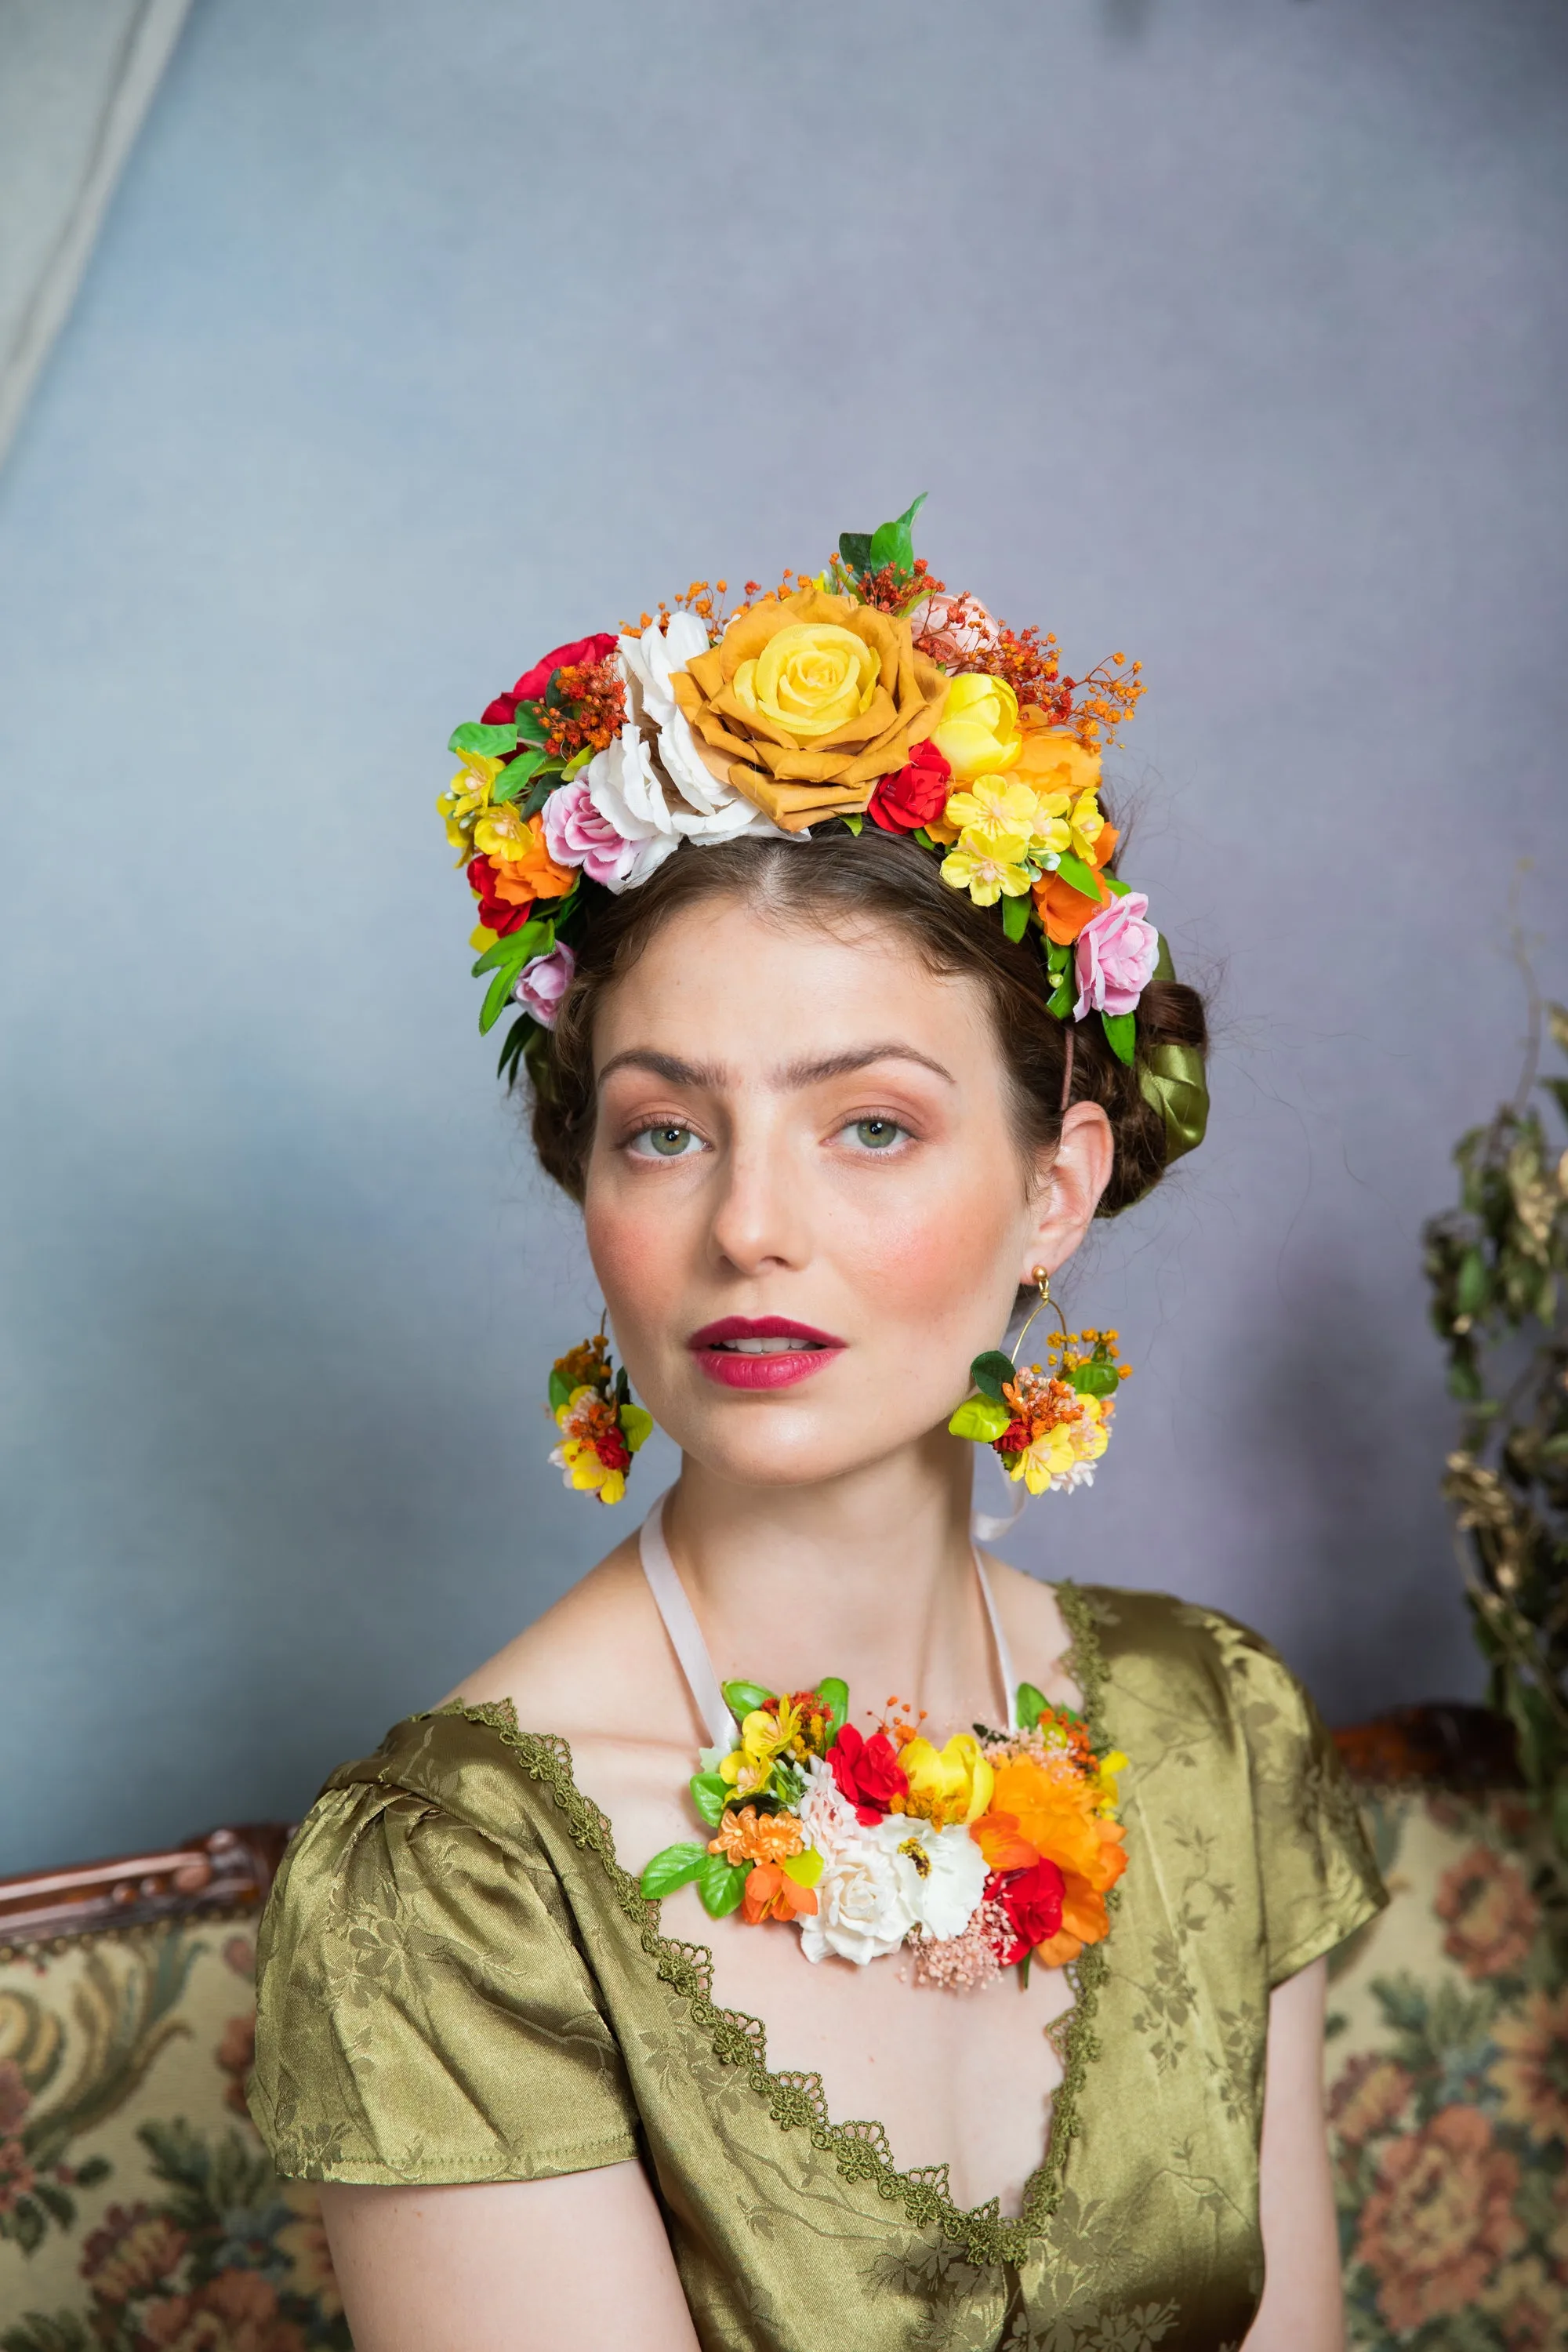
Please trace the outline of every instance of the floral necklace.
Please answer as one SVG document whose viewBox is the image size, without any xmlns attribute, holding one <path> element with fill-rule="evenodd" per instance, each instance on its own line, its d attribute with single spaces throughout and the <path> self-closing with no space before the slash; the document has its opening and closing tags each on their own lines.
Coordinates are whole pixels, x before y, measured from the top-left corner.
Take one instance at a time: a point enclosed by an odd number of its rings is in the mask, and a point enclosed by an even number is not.
<svg viewBox="0 0 1568 2352">
<path fill-rule="evenodd" d="M 663 1497 L 642 1527 L 638 1548 L 649 1586 L 710 1738 L 689 1785 L 694 1808 L 710 1836 L 668 1846 L 645 1866 L 640 1888 L 652 1898 L 693 1883 L 710 1916 L 795 1925 L 808 1960 L 835 1955 L 861 1965 L 910 1947 L 915 1981 L 960 1990 L 994 1981 L 1005 1969 L 1067 1965 L 1108 1934 L 1107 1895 L 1124 1871 L 1123 1831 L 1114 1817 L 1122 1754 L 1095 1755 L 1083 1718 L 1019 1682 L 1007 1728 L 955 1735 L 940 1749 L 896 1713 L 867 1738 L 849 1722 L 847 1685 L 829 1676 L 811 1690 L 783 1694 L 744 1681 L 720 1685 L 662 1534 Z M 1007 1648 L 982 1561 L 975 1565 L 1006 1688 L 1015 1689 Z"/>
</svg>

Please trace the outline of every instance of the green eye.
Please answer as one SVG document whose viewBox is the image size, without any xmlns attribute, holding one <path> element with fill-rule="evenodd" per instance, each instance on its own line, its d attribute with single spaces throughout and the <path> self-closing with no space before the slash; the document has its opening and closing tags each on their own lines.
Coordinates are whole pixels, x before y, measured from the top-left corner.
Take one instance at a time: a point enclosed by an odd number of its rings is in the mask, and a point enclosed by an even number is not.
<svg viewBox="0 0 1568 2352">
<path fill-rule="evenodd" d="M 655 1154 L 670 1158 L 683 1156 L 687 1145 L 692 1139 L 692 1130 L 679 1125 L 665 1125 L 647 1129 L 637 1139 Z"/>
<path fill-rule="evenodd" d="M 858 1120 L 853 1130 L 860 1145 L 871 1150 L 885 1150 L 897 1140 L 903 1130 L 892 1120 L 874 1117 Z"/>
</svg>

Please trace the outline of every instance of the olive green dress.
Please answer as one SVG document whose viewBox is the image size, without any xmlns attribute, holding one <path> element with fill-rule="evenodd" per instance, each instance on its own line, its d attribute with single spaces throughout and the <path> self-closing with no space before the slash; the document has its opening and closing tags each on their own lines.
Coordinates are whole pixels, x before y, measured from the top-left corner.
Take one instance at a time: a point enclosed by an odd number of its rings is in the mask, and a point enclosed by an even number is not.
<svg viewBox="0 0 1568 2352">
<path fill-rule="evenodd" d="M 725 2009 L 706 1948 L 665 1939 L 658 1909 L 616 1861 L 608 1822 L 575 1787 L 564 1741 L 518 1728 L 509 1707 L 447 1708 L 396 1726 L 375 1756 L 335 1772 L 288 1854 L 262 1927 L 254 2115 L 282 2175 L 332 2182 L 425 2184 L 537 2179 L 636 2158 L 655 2184 L 704 2352 L 1217 2352 L 1245 2336 L 1262 2287 L 1258 2160 L 1268 1991 L 1363 1924 L 1385 1900 L 1332 1747 L 1301 1688 L 1263 1641 L 1223 1616 L 1158 1595 L 1058 1586 L 1096 1745 L 1130 1757 L 1121 1787 L 1129 1859 L 1107 1939 L 1079 1961 L 1048 2146 L 1017 2221 L 953 2205 L 942 2168 L 902 2173 L 878 2124 L 830 2119 L 816 2076 L 770 2071 L 763 2022 Z"/>
</svg>

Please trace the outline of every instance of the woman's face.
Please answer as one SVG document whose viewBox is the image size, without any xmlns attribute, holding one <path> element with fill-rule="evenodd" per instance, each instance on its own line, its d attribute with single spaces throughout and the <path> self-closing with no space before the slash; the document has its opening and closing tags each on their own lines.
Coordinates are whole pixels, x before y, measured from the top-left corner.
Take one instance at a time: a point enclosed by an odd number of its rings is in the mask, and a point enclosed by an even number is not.
<svg viewBox="0 0 1568 2352">
<path fill-rule="evenodd" d="M 896 935 L 879 925 L 840 936 L 721 899 L 672 917 L 598 1013 L 594 1041 L 600 1098 L 584 1199 L 588 1244 L 631 1383 L 654 1417 L 684 1451 L 721 1476 L 750 1484 L 816 1483 L 875 1461 L 937 1429 L 968 1391 L 970 1360 L 999 1342 L 1019 1283 L 1070 1253 L 1110 1170 L 1110 1132 L 1097 1109 L 1071 1113 L 1058 1165 L 1026 1168 L 1008 1113 L 1004 1075 L 984 998 L 974 981 L 933 975 Z"/>
</svg>

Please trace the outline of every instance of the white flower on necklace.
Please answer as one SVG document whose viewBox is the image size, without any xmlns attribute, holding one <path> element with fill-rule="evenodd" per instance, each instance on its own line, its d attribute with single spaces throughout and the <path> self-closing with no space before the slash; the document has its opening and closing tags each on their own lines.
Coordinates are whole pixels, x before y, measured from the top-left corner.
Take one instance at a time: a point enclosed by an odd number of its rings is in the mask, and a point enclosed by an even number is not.
<svg viewBox="0 0 1568 2352">
<path fill-rule="evenodd" d="M 981 1850 L 962 1824 L 941 1828 L 916 1815 L 889 1815 L 873 1833 L 886 1842 L 906 1901 L 917 1925 L 939 1941 L 956 1937 L 964 1930 L 983 1899 L 989 1867 Z"/>
<path fill-rule="evenodd" d="M 800 1808 L 800 1820 L 809 1845 L 824 1856 L 824 1872 L 816 1885 L 817 1911 L 800 1919 L 803 1952 L 814 1963 L 832 1954 L 861 1966 L 897 1950 L 917 1922 L 905 1893 L 905 1873 L 901 1873 L 883 1820 L 868 1830 L 861 1827 L 826 1766 L 815 1759 L 807 1769 L 808 1786 Z"/>
</svg>

